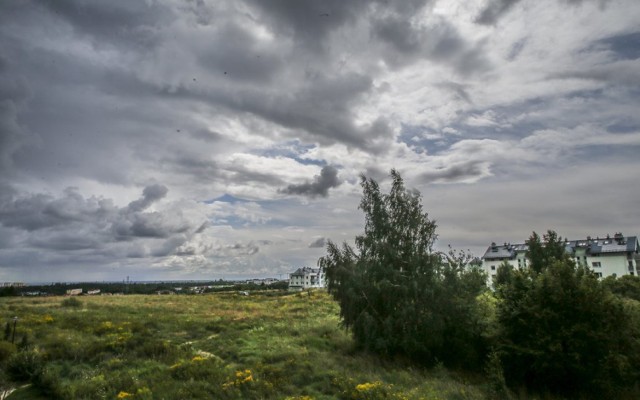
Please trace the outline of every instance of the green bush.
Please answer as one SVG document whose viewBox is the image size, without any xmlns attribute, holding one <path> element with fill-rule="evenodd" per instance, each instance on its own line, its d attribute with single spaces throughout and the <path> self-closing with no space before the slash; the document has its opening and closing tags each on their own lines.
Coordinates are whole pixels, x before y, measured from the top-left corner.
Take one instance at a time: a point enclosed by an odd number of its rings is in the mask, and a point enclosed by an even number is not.
<svg viewBox="0 0 640 400">
<path fill-rule="evenodd" d="M 81 308 L 83 305 L 83 303 L 75 297 L 69 297 L 62 300 L 61 305 L 63 307 L 77 308 Z"/>
<path fill-rule="evenodd" d="M 0 365 L 4 365 L 16 352 L 17 351 L 17 347 L 13 344 L 5 341 L 0 341 Z"/>
<path fill-rule="evenodd" d="M 17 381 L 31 381 L 43 372 L 44 364 L 44 360 L 42 355 L 40 352 L 33 350 L 28 350 L 15 353 L 8 359 L 6 369 L 7 372 L 11 378 Z"/>
<path fill-rule="evenodd" d="M 619 397 L 619 388 L 629 387 L 640 378 L 636 365 L 640 365 L 640 337 L 638 327 L 633 324 L 630 314 L 626 311 L 621 301 L 610 293 L 590 270 L 576 264 L 564 254 L 564 241 L 551 232 L 545 238 L 544 246 L 535 234 L 529 239 L 529 248 L 537 250 L 529 255 L 535 268 L 524 270 L 505 270 L 503 278 L 497 289 L 498 299 L 498 319 L 501 331 L 499 338 L 499 352 L 507 382 L 513 386 L 524 385 L 532 391 L 557 393 L 566 396 L 600 397 L 605 396 Z"/>
</svg>

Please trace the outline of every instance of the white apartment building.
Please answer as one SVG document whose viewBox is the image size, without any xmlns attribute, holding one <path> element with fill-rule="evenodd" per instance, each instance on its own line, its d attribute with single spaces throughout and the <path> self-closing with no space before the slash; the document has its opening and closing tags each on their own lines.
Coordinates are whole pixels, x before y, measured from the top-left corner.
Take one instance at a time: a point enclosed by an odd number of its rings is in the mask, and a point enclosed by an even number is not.
<svg viewBox="0 0 640 400">
<path fill-rule="evenodd" d="M 582 240 L 565 240 L 565 251 L 577 264 L 589 266 L 599 277 L 630 275 L 640 275 L 640 246 L 636 236 L 625 237 L 622 233 L 616 233 L 613 238 L 608 235 L 604 238 L 594 238 L 588 237 Z M 506 262 L 516 268 L 524 268 L 528 266 L 526 255 L 528 248 L 527 244 L 514 244 L 506 243 L 499 245 L 492 243 L 487 250 L 482 258 L 482 266 L 488 276 L 489 282 L 491 284 L 501 263 Z"/>
<path fill-rule="evenodd" d="M 303 267 L 298 269 L 294 272 L 290 274 L 289 285 L 289 290 L 303 290 L 309 288 L 321 288 L 325 286 L 325 282 L 324 275 L 322 269 L 313 268 L 307 267 Z"/>
</svg>

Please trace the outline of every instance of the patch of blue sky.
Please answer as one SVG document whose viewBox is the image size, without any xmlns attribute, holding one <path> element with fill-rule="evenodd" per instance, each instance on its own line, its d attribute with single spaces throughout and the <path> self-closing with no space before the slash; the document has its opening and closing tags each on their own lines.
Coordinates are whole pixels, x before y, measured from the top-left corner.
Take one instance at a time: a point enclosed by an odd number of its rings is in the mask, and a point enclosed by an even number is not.
<svg viewBox="0 0 640 400">
<path fill-rule="evenodd" d="M 445 133 L 439 133 L 427 127 L 407 124 L 402 124 L 400 133 L 396 139 L 399 142 L 404 143 L 408 146 L 415 152 L 419 154 L 427 153 L 432 154 L 436 154 L 449 148 L 451 144 L 458 140 L 457 138 Z"/>
<path fill-rule="evenodd" d="M 628 118 L 626 119 L 618 120 L 613 122 L 606 126 L 607 132 L 612 133 L 631 133 L 640 131 L 640 121 Z"/>
<path fill-rule="evenodd" d="M 218 217 L 210 218 L 209 222 L 214 226 L 229 226 L 235 229 L 262 227 L 284 227 L 290 225 L 288 222 L 277 218 L 272 218 L 264 220 L 254 220 L 231 214 Z"/>
<path fill-rule="evenodd" d="M 621 60 L 628 60 L 640 58 L 640 30 L 632 33 L 622 35 L 614 36 L 595 42 L 593 47 L 600 48 L 605 47 L 614 54 L 616 59 Z"/>
<path fill-rule="evenodd" d="M 270 227 L 282 227 L 292 225 L 292 221 L 288 221 L 284 219 L 272 216 L 287 215 L 287 211 L 294 207 L 298 207 L 299 203 L 295 200 L 289 199 L 265 200 L 252 200 L 240 198 L 229 194 L 225 194 L 217 198 L 204 201 L 205 204 L 211 204 L 215 202 L 223 202 L 233 204 L 251 203 L 256 204 L 267 214 L 271 216 L 269 219 L 257 221 L 245 218 L 232 214 L 225 215 L 218 218 L 213 218 L 209 221 L 214 225 L 226 225 L 237 228 L 261 226 Z"/>
<path fill-rule="evenodd" d="M 237 203 L 250 202 L 250 200 L 248 200 L 236 197 L 226 193 L 225 194 L 216 198 L 204 201 L 205 204 L 211 204 L 215 202 L 223 202 L 233 204 Z"/>
<path fill-rule="evenodd" d="M 260 156 L 272 158 L 281 157 L 290 158 L 303 165 L 311 165 L 326 166 L 327 162 L 324 160 L 308 158 L 303 156 L 316 147 L 316 144 L 302 144 L 298 139 L 276 144 L 268 148 L 254 150 L 252 153 Z"/>
</svg>

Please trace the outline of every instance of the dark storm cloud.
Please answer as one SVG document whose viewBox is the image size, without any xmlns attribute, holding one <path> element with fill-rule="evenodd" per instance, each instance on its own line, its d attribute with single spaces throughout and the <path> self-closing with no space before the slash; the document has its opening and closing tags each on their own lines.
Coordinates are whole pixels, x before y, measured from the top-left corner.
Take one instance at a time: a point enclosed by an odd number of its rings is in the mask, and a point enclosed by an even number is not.
<svg viewBox="0 0 640 400">
<path fill-rule="evenodd" d="M 490 0 L 485 7 L 477 17 L 475 21 L 476 23 L 484 25 L 492 25 L 494 24 L 517 3 L 521 0 Z"/>
<path fill-rule="evenodd" d="M 419 175 L 419 180 L 425 183 L 452 183 L 464 181 L 468 179 L 478 178 L 487 175 L 487 163 L 482 161 L 470 161 L 468 162 L 456 163 L 456 164 L 431 171 L 423 173 Z"/>
<path fill-rule="evenodd" d="M 190 228 L 186 221 L 171 216 L 169 217 L 157 212 L 150 213 L 136 213 L 128 215 L 114 224 L 113 229 L 117 239 L 122 240 L 129 240 L 132 238 L 167 238 L 176 233 L 183 233 L 189 230 Z"/>
<path fill-rule="evenodd" d="M 0 222 L 3 226 L 18 228 L 29 232 L 71 224 L 75 222 L 93 222 L 97 223 L 114 213 L 115 209 L 110 201 L 102 199 L 91 198 L 85 199 L 72 188 L 67 188 L 64 193 L 63 197 L 57 198 L 47 194 L 36 194 L 20 196 L 14 191 L 12 195 L 0 197 Z"/>
<path fill-rule="evenodd" d="M 225 75 L 225 78 L 243 83 L 250 82 L 254 83 L 269 81 L 282 68 L 284 60 L 278 54 L 278 48 L 268 47 L 258 42 L 244 27 L 232 22 L 227 22 L 217 30 L 198 57 L 199 62 L 206 70 L 218 72 L 220 76 Z"/>
<path fill-rule="evenodd" d="M 489 0 L 484 8 L 476 18 L 475 22 L 482 25 L 494 25 L 506 14 L 512 9 L 514 5 L 520 2 L 522 0 Z M 588 2 L 598 2 L 602 8 L 611 0 L 559 0 L 558 1 L 573 5 L 579 5 Z"/>
<path fill-rule="evenodd" d="M 146 186 L 141 199 L 131 202 L 127 207 L 117 208 L 111 200 L 93 197 L 85 198 L 72 188 L 66 189 L 61 197 L 57 198 L 46 194 L 19 195 L 14 191 L 2 191 L 6 194 L 0 196 L 0 225 L 9 228 L 13 228 L 30 233 L 29 244 L 38 248 L 64 250 L 94 249 L 119 241 L 128 241 L 140 238 L 151 238 L 170 239 L 174 236 L 193 231 L 197 233 L 204 230 L 202 222 L 199 228 L 184 219 L 179 212 L 144 212 L 145 209 L 165 196 L 168 190 L 165 186 L 159 185 Z"/>
<path fill-rule="evenodd" d="M 443 82 L 436 85 L 437 86 L 448 90 L 455 94 L 457 98 L 464 101 L 469 104 L 472 104 L 473 102 L 468 92 L 468 85 L 461 84 L 456 82 L 446 81 L 448 82 Z"/>
<path fill-rule="evenodd" d="M 151 5 L 146 2 L 139 1 L 117 0 L 106 2 L 98 2 L 78 0 L 46 0 L 42 2 L 55 16 L 65 19 L 80 35 L 89 35 L 95 45 L 100 46 L 108 43 L 119 46 L 132 46 L 139 50 L 147 49 L 158 42 L 157 34 L 160 28 L 171 21 L 174 17 L 170 9 L 158 3 Z"/>
<path fill-rule="evenodd" d="M 308 247 L 311 248 L 323 248 L 326 246 L 327 240 L 325 237 L 320 237 L 310 243 Z"/>
<path fill-rule="evenodd" d="M 370 77 L 355 73 L 333 76 L 318 73 L 309 77 L 303 87 L 290 93 L 280 93 L 265 97 L 252 92 L 229 97 L 227 101 L 234 101 L 229 106 L 251 112 L 277 124 L 293 129 L 306 131 L 314 139 L 324 144 L 340 143 L 376 152 L 382 150 L 376 148 L 375 142 L 380 139 L 392 139 L 393 131 L 385 117 L 380 117 L 368 124 L 358 125 L 354 123 L 353 109 L 373 88 L 373 83 Z"/>
<path fill-rule="evenodd" d="M 324 52 L 324 40 L 329 33 L 346 23 L 355 19 L 365 8 L 367 2 L 361 1 L 344 1 L 340 0 L 318 1 L 303 1 L 271 0 L 264 1 L 260 0 L 251 0 L 250 2 L 260 9 L 271 23 L 275 31 L 287 37 L 293 37 L 302 47 L 307 48 L 314 52 Z"/>
<path fill-rule="evenodd" d="M 359 19 L 366 18 L 372 14 L 376 15 L 389 14 L 411 17 L 429 2 L 425 0 L 393 1 L 380 0 L 374 1 L 357 0 L 349 1 L 336 0 L 322 1 L 299 1 L 293 2 L 285 0 L 251 0 L 264 14 L 270 21 L 275 31 L 279 31 L 283 36 L 294 37 L 301 47 L 308 48 L 312 54 L 326 51 L 326 40 L 328 35 L 344 25 L 352 23 Z"/>
<path fill-rule="evenodd" d="M 580 69 L 558 72 L 549 76 L 550 79 L 581 79 L 605 82 L 612 85 L 618 85 L 627 88 L 637 87 L 640 86 L 640 71 L 637 64 L 633 61 L 625 60 L 616 63 L 593 67 L 588 69 Z"/>
<path fill-rule="evenodd" d="M 19 122 L 19 114 L 29 96 L 30 91 L 26 82 L 22 77 L 17 77 L 10 74 L 10 65 L 9 61 L 4 61 L 2 53 L 2 46 L 0 46 L 0 172 L 8 170 L 13 164 L 13 155 L 27 140 L 27 132 L 23 125 Z"/>
<path fill-rule="evenodd" d="M 482 42 L 473 44 L 465 39 L 449 21 L 442 20 L 428 26 L 408 23 L 405 17 L 400 15 L 391 15 L 373 21 L 373 33 L 386 45 L 384 54 L 385 60 L 390 66 L 401 67 L 421 59 L 427 59 L 440 63 L 445 63 L 451 66 L 455 71 L 464 76 L 490 69 L 490 63 L 485 55 Z"/>
<path fill-rule="evenodd" d="M 145 187 L 142 198 L 132 202 L 128 206 L 129 210 L 134 212 L 143 210 L 149 207 L 153 203 L 165 197 L 169 189 L 163 185 L 155 184 L 150 186 Z"/>
<path fill-rule="evenodd" d="M 326 166 L 322 168 L 320 176 L 316 176 L 313 181 L 297 185 L 290 185 L 285 188 L 280 190 L 281 193 L 300 195 L 307 196 L 313 198 L 320 196 L 321 197 L 327 197 L 329 189 L 339 186 L 342 182 L 337 176 L 338 172 L 337 169 L 331 166 Z"/>
</svg>

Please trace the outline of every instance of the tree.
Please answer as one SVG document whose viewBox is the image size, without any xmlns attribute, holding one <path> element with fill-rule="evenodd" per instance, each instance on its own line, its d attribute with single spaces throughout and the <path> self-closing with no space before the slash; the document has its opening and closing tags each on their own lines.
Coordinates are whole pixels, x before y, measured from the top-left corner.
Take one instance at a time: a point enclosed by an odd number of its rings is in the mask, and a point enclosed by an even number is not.
<svg viewBox="0 0 640 400">
<path fill-rule="evenodd" d="M 621 297 L 626 298 L 633 299 L 640 302 L 640 277 L 631 275 L 625 275 L 620 277 L 612 276 L 605 278 L 602 282 L 612 293 Z"/>
<path fill-rule="evenodd" d="M 485 277 L 479 269 L 466 269 L 468 258 L 462 253 L 451 252 L 447 255 L 433 251 L 436 225 L 423 210 L 419 192 L 407 190 L 399 173 L 391 170 L 392 185 L 389 194 L 382 194 L 377 182 L 362 176 L 361 181 L 363 194 L 359 208 L 365 213 L 364 233 L 355 237 L 355 250 L 344 242 L 341 247 L 329 240 L 327 254 L 318 261 L 319 266 L 325 270 L 329 291 L 338 302 L 343 325 L 351 331 L 357 344 L 367 350 L 386 355 L 404 355 L 429 365 L 439 361 L 449 365 L 479 366 L 486 350 L 480 331 L 482 324 L 478 321 L 476 296 L 485 288 Z"/>
<path fill-rule="evenodd" d="M 568 259 L 568 256 L 565 250 L 565 244 L 561 237 L 559 237 L 555 231 L 550 230 L 545 234 L 543 236 L 543 241 L 541 241 L 540 236 L 534 231 L 527 242 L 528 247 L 527 256 L 530 262 L 529 269 L 536 273 L 540 273 L 555 261 Z"/>
<path fill-rule="evenodd" d="M 524 385 L 534 390 L 555 392 L 568 396 L 590 396 L 619 395 L 618 389 L 638 378 L 638 373 L 632 366 L 638 362 L 640 355 L 638 329 L 633 324 L 621 301 L 613 296 L 586 266 L 578 266 L 565 254 L 561 239 L 551 230 L 545 237 L 546 243 L 541 243 L 535 232 L 529 240 L 529 255 L 531 268 L 520 270 L 505 270 L 496 291 L 498 297 L 499 351 L 507 382 L 512 385 Z"/>
</svg>

